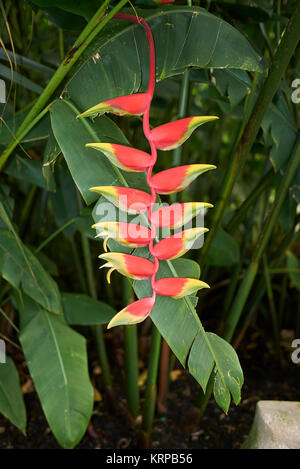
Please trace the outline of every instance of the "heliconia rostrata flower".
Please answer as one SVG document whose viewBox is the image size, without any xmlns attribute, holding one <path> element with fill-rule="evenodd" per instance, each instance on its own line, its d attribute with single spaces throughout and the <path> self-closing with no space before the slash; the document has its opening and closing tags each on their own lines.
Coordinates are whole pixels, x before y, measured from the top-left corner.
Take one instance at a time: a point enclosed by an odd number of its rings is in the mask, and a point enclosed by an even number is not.
<svg viewBox="0 0 300 469">
<path fill-rule="evenodd" d="M 125 171 L 136 172 L 145 172 L 150 193 L 141 190 L 117 186 L 97 186 L 89 189 L 100 194 L 121 210 L 131 214 L 145 213 L 148 226 L 136 224 L 112 221 L 101 221 L 92 225 L 97 231 L 97 236 L 105 237 L 104 244 L 105 253 L 100 255 L 107 263 L 102 266 L 108 268 L 107 279 L 109 283 L 111 273 L 116 270 L 123 275 L 136 280 L 151 280 L 152 295 L 133 302 L 120 311 L 108 324 L 108 328 L 119 325 L 127 325 L 141 322 L 150 314 L 155 305 L 157 295 L 179 298 L 193 294 L 200 289 L 210 287 L 206 283 L 194 278 L 180 278 L 176 277 L 156 279 L 160 261 L 168 261 L 179 257 L 189 250 L 208 229 L 200 227 L 186 229 L 159 240 L 157 232 L 157 228 L 179 229 L 199 214 L 201 210 L 212 207 L 210 203 L 198 202 L 176 203 L 166 207 L 155 208 L 156 194 L 172 194 L 183 190 L 200 175 L 216 167 L 210 164 L 190 164 L 165 170 L 152 175 L 152 171 L 157 159 L 157 150 L 171 150 L 183 144 L 196 128 L 207 122 L 217 119 L 217 116 L 198 116 L 185 118 L 150 129 L 149 118 L 150 109 L 155 87 L 155 53 L 153 37 L 149 26 L 143 18 L 127 14 L 118 14 L 113 18 L 131 21 L 144 27 L 148 38 L 150 62 L 148 88 L 146 92 L 113 98 L 96 105 L 77 116 L 78 118 L 95 116 L 110 112 L 120 116 L 128 115 L 143 116 L 143 131 L 150 145 L 151 153 L 122 145 L 102 142 L 88 143 L 87 147 L 98 150 L 110 160 L 112 164 Z M 149 246 L 150 259 L 131 254 L 107 252 L 106 243 L 109 238 L 113 238 L 122 245 L 134 248 Z M 173 0 L 156 0 L 160 3 L 166 3 Z"/>
</svg>

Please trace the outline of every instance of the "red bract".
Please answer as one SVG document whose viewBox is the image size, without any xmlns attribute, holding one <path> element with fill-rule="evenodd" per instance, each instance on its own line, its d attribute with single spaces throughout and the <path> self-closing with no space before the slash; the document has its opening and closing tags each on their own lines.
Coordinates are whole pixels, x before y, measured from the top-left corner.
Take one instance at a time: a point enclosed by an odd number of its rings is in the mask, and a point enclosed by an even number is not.
<svg viewBox="0 0 300 469">
<path fill-rule="evenodd" d="M 197 238 L 209 230 L 207 228 L 199 227 L 197 228 L 192 228 L 164 239 L 155 244 L 153 248 L 153 255 L 160 260 L 167 260 L 174 259 L 180 257 L 188 251 L 193 245 Z"/>
<path fill-rule="evenodd" d="M 161 150 L 170 150 L 175 148 L 179 146 L 186 141 L 191 134 L 196 128 L 205 123 L 219 118 L 215 116 L 198 116 L 196 117 L 191 117 L 185 118 L 161 125 L 162 126 L 157 127 L 151 131 L 151 139 L 154 143 L 156 147 Z"/>
<path fill-rule="evenodd" d="M 145 212 L 147 208 L 151 203 L 151 195 L 143 191 L 135 189 L 125 187 L 111 186 L 99 186 L 88 189 L 98 193 L 104 196 L 116 206 L 122 210 L 127 212 L 131 214 L 135 214 Z"/>
<path fill-rule="evenodd" d="M 149 154 L 137 149 L 129 147 L 123 145 L 106 143 L 89 143 L 85 146 L 93 148 L 101 152 L 116 166 L 123 170 L 133 172 L 141 172 L 146 171 L 150 167 L 151 163 L 151 157 Z"/>
<path fill-rule="evenodd" d="M 154 262 L 140 257 L 121 253 L 106 253 L 99 256 L 108 262 L 103 266 L 109 268 L 107 277 L 109 282 L 111 271 L 116 270 L 128 277 L 138 280 L 151 279 L 152 295 L 134 302 L 122 309 L 108 324 L 108 328 L 119 325 L 135 324 L 144 320 L 151 312 L 155 304 L 157 294 L 177 298 L 194 293 L 201 288 L 210 288 L 207 284 L 199 280 L 190 278 L 164 278 L 156 280 L 160 260 L 170 260 L 181 256 L 194 245 L 196 240 L 208 230 L 202 226 L 188 229 L 161 240 L 157 239 L 156 228 L 167 227 L 173 229 L 183 226 L 199 213 L 204 208 L 211 207 L 211 204 L 194 202 L 179 204 L 154 210 L 157 194 L 169 194 L 182 191 L 201 174 L 216 167 L 214 165 L 204 164 L 190 164 L 165 170 L 152 176 L 152 171 L 157 159 L 157 149 L 168 150 L 175 148 L 182 144 L 196 128 L 205 123 L 218 118 L 214 116 L 203 116 L 189 117 L 161 125 L 151 130 L 149 120 L 150 107 L 155 87 L 155 54 L 153 37 L 149 26 L 143 18 L 127 14 L 116 14 L 115 18 L 134 22 L 144 27 L 148 38 L 150 60 L 148 88 L 146 92 L 112 99 L 99 104 L 82 113 L 78 117 L 96 116 L 105 112 L 112 112 L 118 115 L 143 115 L 143 130 L 151 149 L 151 155 L 142 151 L 121 145 L 99 142 L 86 144 L 102 153 L 116 166 L 125 171 L 146 171 L 146 178 L 151 194 L 140 190 L 116 186 L 101 186 L 90 188 L 105 197 L 122 210 L 131 213 L 147 212 L 149 227 L 128 223 L 109 221 L 97 223 L 93 226 L 99 231 L 98 236 L 106 236 L 104 246 L 109 237 L 113 238 L 123 245 L 133 247 L 148 247 Z M 155 0 L 159 3 L 168 3 L 173 0 Z"/>
<path fill-rule="evenodd" d="M 129 325 L 138 323 L 143 321 L 150 313 L 154 305 L 155 301 L 155 297 L 147 297 L 134 302 L 127 306 L 117 314 L 113 318 L 109 323 L 107 327 L 110 328 L 119 325 Z"/>
<path fill-rule="evenodd" d="M 187 223 L 200 212 L 206 208 L 210 208 L 213 207 L 212 204 L 199 202 L 189 202 L 187 203 L 177 203 L 160 208 L 152 213 L 152 223 L 156 226 L 161 228 L 166 227 L 174 229 L 178 228 Z"/>
<path fill-rule="evenodd" d="M 105 237 L 105 239 L 112 238 L 119 242 L 120 244 L 131 247 L 135 248 L 140 247 L 144 247 L 148 245 L 151 239 L 151 232 L 146 226 L 131 223 L 117 222 L 100 222 L 93 225 L 92 227 L 97 229 L 99 231 L 96 237 Z"/>
<path fill-rule="evenodd" d="M 110 269 L 107 275 L 108 281 L 110 284 L 110 276 L 113 270 L 118 270 L 122 274 L 130 278 L 137 280 L 143 280 L 149 278 L 153 274 L 154 268 L 154 264 L 150 261 L 144 258 L 132 255 L 121 253 L 111 252 L 100 255 L 99 258 L 103 259 L 108 262 L 101 267 L 106 267 Z"/>
<path fill-rule="evenodd" d="M 183 190 L 197 178 L 201 174 L 205 172 L 217 168 L 213 165 L 199 164 L 191 164 L 193 165 L 188 165 L 171 168 L 158 173 L 151 178 L 151 186 L 157 193 L 162 194 L 169 194 L 179 192 Z"/>
<path fill-rule="evenodd" d="M 194 293 L 200 289 L 205 288 L 209 288 L 209 285 L 197 279 L 189 278 L 163 278 L 156 281 L 154 285 L 154 289 L 157 294 L 165 296 L 169 296 L 175 298 L 180 298 Z"/>
</svg>

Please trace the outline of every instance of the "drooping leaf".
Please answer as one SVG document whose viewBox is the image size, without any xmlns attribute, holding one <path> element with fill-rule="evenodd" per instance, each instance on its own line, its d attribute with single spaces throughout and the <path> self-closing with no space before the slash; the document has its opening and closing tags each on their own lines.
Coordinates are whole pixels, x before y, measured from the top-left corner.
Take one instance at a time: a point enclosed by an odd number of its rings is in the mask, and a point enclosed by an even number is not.
<svg viewBox="0 0 300 469">
<path fill-rule="evenodd" d="M 40 161 L 32 160 L 17 155 L 12 159 L 10 161 L 5 169 L 5 173 L 8 174 L 17 179 L 35 185 L 44 189 L 46 188 L 46 182 L 43 176 L 42 171 L 42 164 Z"/>
<path fill-rule="evenodd" d="M 0 412 L 24 433 L 26 425 L 26 410 L 20 386 L 18 373 L 13 361 L 10 357 L 6 356 L 6 363 L 0 363 Z"/>
<path fill-rule="evenodd" d="M 76 188 L 72 178 L 70 174 L 65 168 L 61 166 L 57 166 L 55 173 L 56 175 L 56 191 L 49 194 L 49 196 L 53 210 L 56 223 L 58 228 L 66 223 L 71 219 L 76 217 L 78 214 L 78 210 L 76 192 Z M 71 237 L 73 236 L 76 230 L 75 224 L 73 224 L 64 230 L 64 234 Z"/>
<path fill-rule="evenodd" d="M 236 264 L 239 260 L 239 249 L 237 243 L 234 238 L 230 235 L 223 229 L 219 228 L 216 232 L 207 254 L 206 262 L 208 265 L 221 266 L 230 266 Z"/>
<path fill-rule="evenodd" d="M 13 287 L 17 288 L 21 287 L 26 294 L 50 311 L 58 314 L 62 312 L 60 297 L 58 288 L 56 283 L 44 269 L 32 252 L 26 246 L 22 244 L 22 249 L 13 234 L 7 230 L 1 229 L 0 232 L 0 271 L 2 275 Z"/>
</svg>

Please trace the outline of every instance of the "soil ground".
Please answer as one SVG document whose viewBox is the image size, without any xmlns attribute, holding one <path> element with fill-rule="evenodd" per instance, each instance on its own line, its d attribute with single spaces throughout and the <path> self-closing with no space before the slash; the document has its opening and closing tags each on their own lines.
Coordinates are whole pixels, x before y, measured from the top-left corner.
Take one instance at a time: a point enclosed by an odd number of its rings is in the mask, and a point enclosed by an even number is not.
<svg viewBox="0 0 300 469">
<path fill-rule="evenodd" d="M 228 415 L 224 414 L 212 399 L 199 426 L 196 422 L 199 410 L 195 405 L 196 398 L 199 394 L 199 387 L 193 378 L 184 370 L 178 366 L 178 371 L 173 374 L 177 377 L 170 385 L 167 401 L 167 412 L 156 415 L 152 435 L 152 448 L 169 449 L 238 449 L 246 438 L 252 424 L 257 400 L 277 400 L 300 401 L 300 366 L 291 362 L 290 336 L 288 330 L 282 343 L 283 357 L 279 360 L 273 349 L 272 343 L 264 340 L 262 332 L 251 330 L 248 334 L 238 352 L 245 378 L 240 406 L 231 406 Z M 96 392 L 96 400 L 90 426 L 77 448 L 88 449 L 117 448 L 137 448 L 138 430 L 130 421 L 125 411 L 124 386 L 121 382 L 116 390 L 119 404 L 114 414 L 108 411 L 107 404 L 99 392 Z M 45 418 L 23 361 L 23 370 L 21 378 L 28 417 L 27 435 L 25 436 L 0 415 L 0 449 L 23 449 L 27 448 L 42 449 L 56 449 L 61 448 L 53 436 Z M 96 388 L 101 389 L 101 377 L 97 375 L 97 365 L 94 370 Z"/>
</svg>

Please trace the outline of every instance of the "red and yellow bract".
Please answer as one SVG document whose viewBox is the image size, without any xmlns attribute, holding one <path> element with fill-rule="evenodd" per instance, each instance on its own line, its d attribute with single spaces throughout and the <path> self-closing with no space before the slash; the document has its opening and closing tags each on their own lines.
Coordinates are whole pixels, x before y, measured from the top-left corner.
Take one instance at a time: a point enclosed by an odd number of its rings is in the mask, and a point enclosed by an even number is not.
<svg viewBox="0 0 300 469">
<path fill-rule="evenodd" d="M 164 150 L 170 150 L 176 148 L 186 141 L 195 129 L 205 123 L 219 118 L 215 116 L 197 116 L 195 117 L 189 117 L 178 120 L 164 124 L 156 128 L 151 131 L 151 138 L 155 145 L 157 149 Z"/>
<path fill-rule="evenodd" d="M 77 116 L 77 118 L 88 117 L 95 117 L 103 114 L 107 112 L 110 112 L 120 116 L 129 115 L 134 115 L 139 116 L 143 114 L 146 108 L 147 104 L 147 94 L 143 93 L 133 94 L 134 95 L 123 96 L 111 99 L 110 99 L 90 108 L 81 114 Z"/>
<path fill-rule="evenodd" d="M 153 274 L 154 266 L 153 262 L 147 259 L 137 256 L 128 254 L 112 252 L 108 252 L 100 255 L 99 258 L 103 259 L 108 262 L 101 267 L 106 267 L 110 269 L 108 272 L 107 277 L 110 284 L 110 276 L 113 270 L 116 270 L 122 274 L 130 278 L 137 280 L 144 280 L 148 278 Z"/>
<path fill-rule="evenodd" d="M 99 186 L 90 188 L 91 191 L 96 192 L 102 195 L 116 206 L 122 210 L 127 212 L 131 214 L 136 214 L 141 213 L 146 211 L 148 207 L 151 203 L 151 195 L 143 191 L 135 189 L 125 187 L 121 186 Z"/>
<path fill-rule="evenodd" d="M 205 172 L 217 168 L 213 165 L 201 164 L 193 164 L 171 168 L 158 173 L 151 178 L 151 186 L 157 193 L 162 194 L 170 194 L 179 192 L 183 190 L 197 178 L 201 174 Z"/>
<path fill-rule="evenodd" d="M 190 295 L 201 289 L 205 288 L 209 288 L 208 284 L 200 280 L 192 278 L 162 278 L 156 281 L 154 285 L 154 289 L 158 295 L 169 296 L 175 298 L 181 298 L 185 296 Z"/>
<path fill-rule="evenodd" d="M 140 150 L 122 145 L 117 144 L 105 143 L 88 143 L 85 147 L 90 147 L 95 149 L 99 151 L 105 155 L 114 165 L 125 171 L 136 172 L 141 172 L 145 171 L 150 167 L 151 163 L 151 155 Z"/>
</svg>

